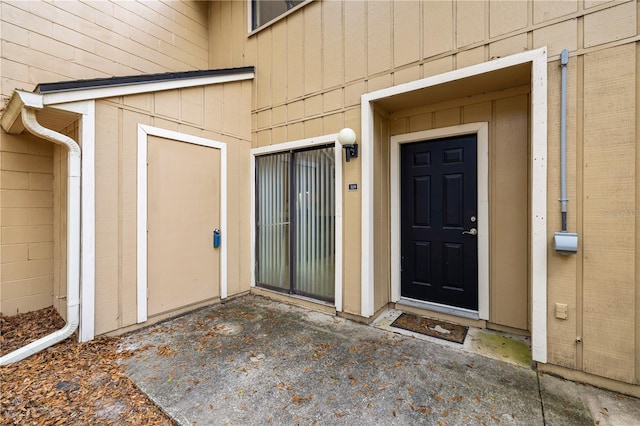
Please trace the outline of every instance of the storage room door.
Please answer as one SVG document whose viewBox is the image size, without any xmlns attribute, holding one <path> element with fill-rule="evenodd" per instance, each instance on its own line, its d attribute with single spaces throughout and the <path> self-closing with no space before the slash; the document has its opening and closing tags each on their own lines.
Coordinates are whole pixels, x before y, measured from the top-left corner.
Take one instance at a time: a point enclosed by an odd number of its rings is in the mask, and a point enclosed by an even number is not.
<svg viewBox="0 0 640 426">
<path fill-rule="evenodd" d="M 155 315 L 220 296 L 220 249 L 213 246 L 213 230 L 220 227 L 220 177 L 221 155 L 218 149 L 157 137 L 151 135 L 148 140 L 147 171 L 148 186 L 147 241 L 148 245 L 147 278 L 148 315 Z"/>
</svg>

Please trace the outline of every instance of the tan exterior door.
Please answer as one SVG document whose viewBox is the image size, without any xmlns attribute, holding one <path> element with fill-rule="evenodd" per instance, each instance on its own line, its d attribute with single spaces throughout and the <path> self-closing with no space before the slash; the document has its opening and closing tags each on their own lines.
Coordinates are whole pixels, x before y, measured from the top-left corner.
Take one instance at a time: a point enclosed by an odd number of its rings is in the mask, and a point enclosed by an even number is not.
<svg viewBox="0 0 640 426">
<path fill-rule="evenodd" d="M 149 135 L 147 175 L 148 182 L 147 239 L 148 248 L 147 283 L 148 312 L 150 316 L 211 299 L 220 296 L 220 248 L 213 248 L 213 230 L 220 227 L 220 176 L 221 158 L 219 149 L 192 144 Z"/>
</svg>

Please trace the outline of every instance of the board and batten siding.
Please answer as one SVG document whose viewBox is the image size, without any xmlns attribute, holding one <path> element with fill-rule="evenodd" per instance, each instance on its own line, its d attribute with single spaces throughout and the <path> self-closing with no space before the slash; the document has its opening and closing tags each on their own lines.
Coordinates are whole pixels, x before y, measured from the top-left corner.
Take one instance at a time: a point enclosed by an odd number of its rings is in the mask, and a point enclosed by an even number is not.
<svg viewBox="0 0 640 426">
<path fill-rule="evenodd" d="M 256 66 L 252 128 L 253 148 L 335 132 L 342 127 L 353 127 L 360 136 L 360 98 L 362 94 L 491 60 L 495 58 L 545 46 L 548 54 L 548 104 L 547 213 L 548 235 L 548 363 L 626 383 L 640 384 L 640 264 L 636 247 L 640 238 L 638 180 L 639 154 L 635 144 L 638 137 L 637 108 L 640 95 L 638 88 L 638 1 L 464 1 L 445 0 L 439 1 L 314 1 L 266 27 L 247 36 L 247 1 L 211 3 L 210 62 L 213 67 Z M 566 48 L 570 53 L 568 72 L 568 229 L 580 234 L 578 255 L 565 257 L 554 253 L 552 235 L 560 229 L 560 127 L 560 51 Z M 344 311 L 358 315 L 360 308 L 360 246 L 361 201 L 359 192 L 344 192 L 345 237 L 344 242 Z M 490 120 L 523 102 L 512 99 L 491 106 L 465 105 L 462 112 L 443 111 L 427 125 L 439 128 L 457 120 Z M 388 280 L 388 247 L 375 245 L 375 306 L 383 306 L 389 298 L 381 281 Z M 377 242 L 382 243 L 388 236 L 385 195 L 373 200 L 383 213 L 374 215 Z M 360 183 L 360 159 L 353 160 L 344 168 L 347 182 Z M 379 146 L 374 154 L 375 171 L 385 173 L 387 148 Z M 511 278 L 508 269 L 496 272 L 502 262 L 492 265 L 492 278 L 505 287 Z M 426 125 L 418 116 L 401 125 L 411 132 Z M 556 303 L 568 305 L 567 319 L 555 318 Z M 509 161 L 507 140 L 496 142 L 506 150 L 492 160 Z M 509 248 L 491 247 L 492 253 L 509 257 Z M 375 175 L 375 186 L 385 188 L 387 177 Z M 518 258 L 519 268 L 530 268 L 529 261 Z M 490 130 L 490 135 L 509 130 L 509 126 Z M 393 122 L 390 129 L 376 128 L 374 132 L 395 132 Z M 519 174 L 519 182 L 530 179 L 529 175 Z M 503 237 L 504 244 L 513 244 L 511 237 Z M 528 229 L 522 229 L 528 247 Z"/>
<path fill-rule="evenodd" d="M 96 218 L 96 287 L 95 328 L 97 335 L 136 325 L 137 316 L 136 303 L 137 266 L 136 262 L 137 210 L 137 145 L 138 123 L 227 143 L 228 165 L 228 229 L 223 230 L 223 238 L 227 238 L 228 250 L 228 295 L 233 296 L 249 290 L 250 278 L 250 263 L 248 253 L 250 249 L 250 230 L 246 225 L 249 221 L 249 180 L 250 122 L 249 105 L 251 82 L 239 82 L 167 91 L 101 100 L 96 103 L 96 145 Z"/>
<path fill-rule="evenodd" d="M 190 1 L 161 2 L 121 1 L 1 1 L 0 6 L 0 101 L 7 102 L 14 89 L 31 90 L 39 83 L 209 68 L 208 2 Z M 0 312 L 9 315 L 55 305 L 64 316 L 66 307 L 65 293 L 64 248 L 59 237 L 65 233 L 59 220 L 60 197 L 66 189 L 58 183 L 66 157 L 52 144 L 27 135 L 10 135 L 0 132 L 0 210 L 1 253 Z"/>
</svg>

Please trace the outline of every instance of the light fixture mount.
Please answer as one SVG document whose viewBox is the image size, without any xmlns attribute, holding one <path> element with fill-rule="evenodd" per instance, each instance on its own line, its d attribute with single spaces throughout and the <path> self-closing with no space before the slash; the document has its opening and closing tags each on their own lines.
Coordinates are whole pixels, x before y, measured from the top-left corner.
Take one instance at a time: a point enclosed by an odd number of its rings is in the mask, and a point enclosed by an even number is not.
<svg viewBox="0 0 640 426">
<path fill-rule="evenodd" d="M 350 162 L 350 158 L 358 158 L 358 145 L 356 142 L 356 135 L 354 130 L 350 128 L 343 128 L 338 134 L 338 141 L 342 146 L 345 150 L 346 162 Z"/>
</svg>

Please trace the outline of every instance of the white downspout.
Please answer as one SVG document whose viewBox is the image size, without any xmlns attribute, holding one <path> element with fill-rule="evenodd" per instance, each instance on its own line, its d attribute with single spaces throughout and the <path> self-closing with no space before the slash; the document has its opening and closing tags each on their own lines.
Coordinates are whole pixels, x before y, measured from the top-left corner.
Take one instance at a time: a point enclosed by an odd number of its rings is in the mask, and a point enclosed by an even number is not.
<svg viewBox="0 0 640 426">
<path fill-rule="evenodd" d="M 33 134 L 41 138 L 63 146 L 68 150 L 67 213 L 67 322 L 63 328 L 37 340 L 4 356 L 0 357 L 0 365 L 6 365 L 21 360 L 41 351 L 71 336 L 76 330 L 79 324 L 80 304 L 80 218 L 81 205 L 80 190 L 81 166 L 81 154 L 79 144 L 72 139 L 64 135 L 44 127 L 37 121 L 35 108 L 23 107 L 21 114 L 22 121 L 26 129 Z"/>
</svg>

